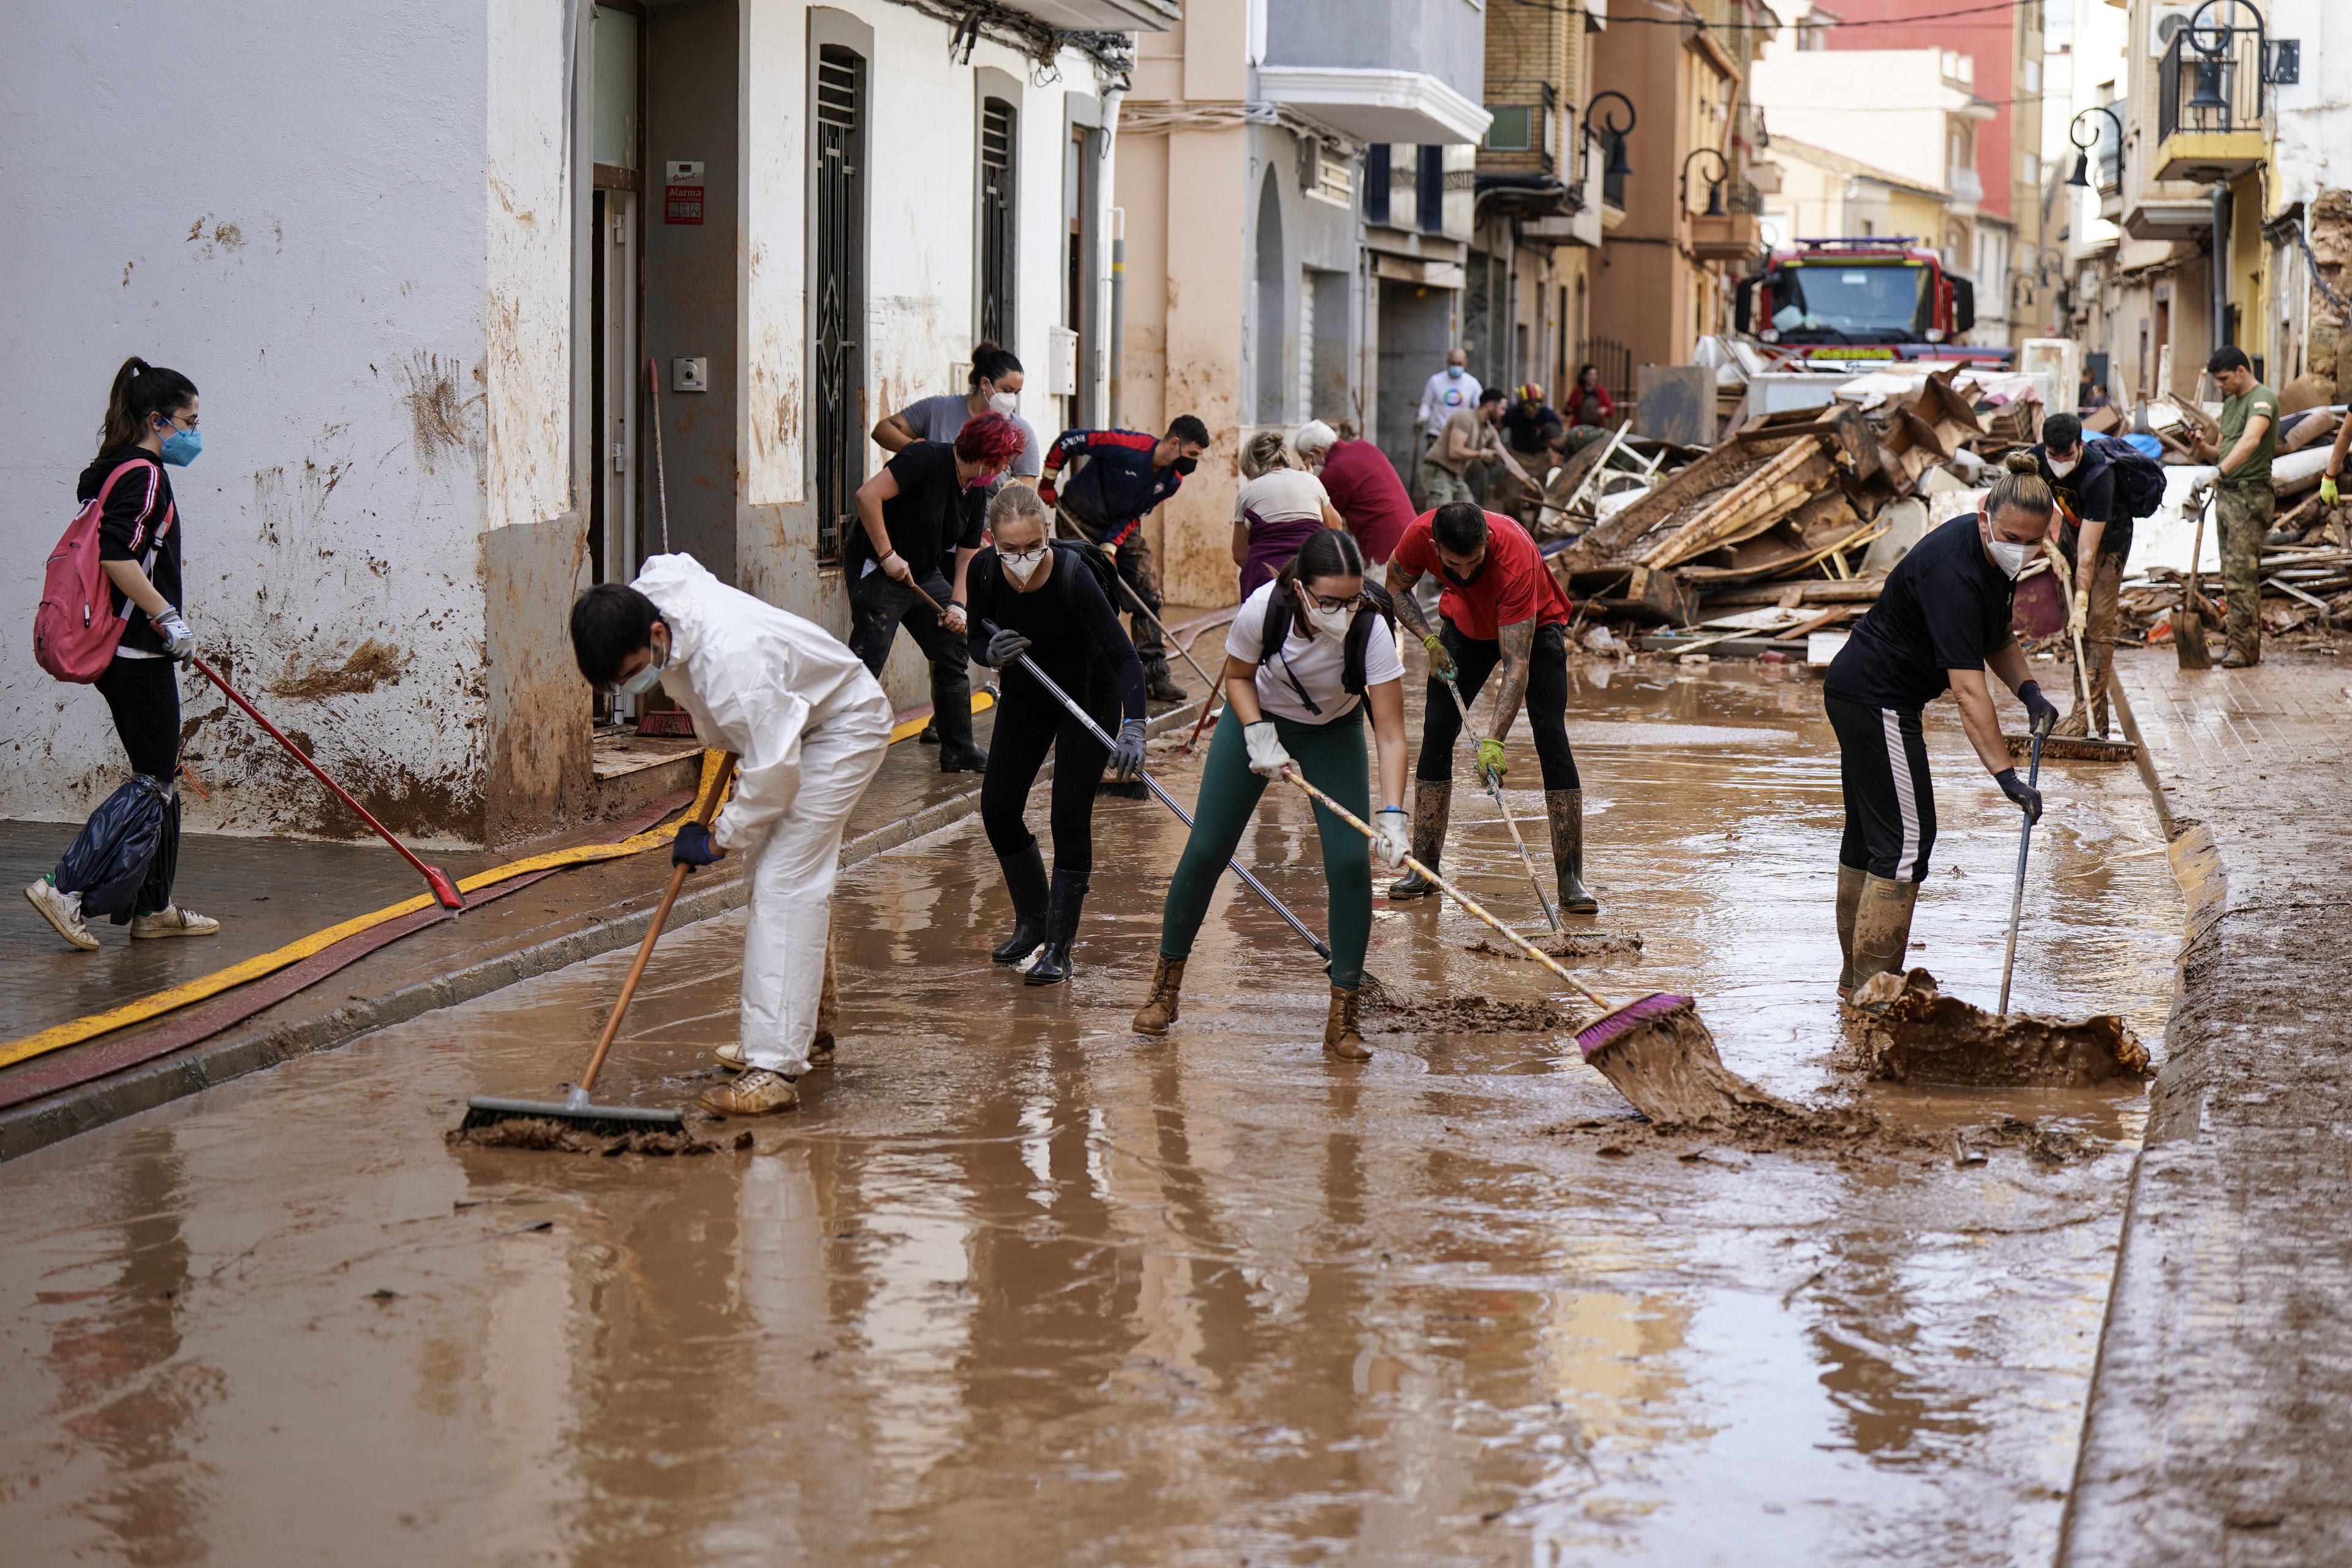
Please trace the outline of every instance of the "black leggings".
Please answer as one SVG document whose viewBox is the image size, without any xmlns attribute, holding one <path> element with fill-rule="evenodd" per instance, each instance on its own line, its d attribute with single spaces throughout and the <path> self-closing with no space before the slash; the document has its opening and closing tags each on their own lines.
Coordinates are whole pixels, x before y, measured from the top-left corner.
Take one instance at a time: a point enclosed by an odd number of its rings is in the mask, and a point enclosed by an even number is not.
<svg viewBox="0 0 2352 1568">
<path fill-rule="evenodd" d="M 1545 791 L 1580 790 L 1580 778 L 1564 725 L 1568 689 L 1564 630 L 1557 624 L 1539 627 L 1533 640 L 1524 708 L 1539 761 Z M 1442 679 L 1429 677 L 1416 779 L 1432 783 L 1451 781 L 1454 749 L 1460 732 L 1461 718 Z M 1501 662 L 1500 640 L 1467 639 L 1446 621 L 1438 635 L 1457 668 L 1456 682 L 1465 704 L 1475 704 L 1486 679 Z"/>
<path fill-rule="evenodd" d="M 1036 842 L 1024 819 L 1024 805 L 1048 751 L 1055 756 L 1055 773 L 1051 785 L 1051 820 L 1055 871 L 1089 876 L 1092 860 L 1091 819 L 1097 782 L 1108 760 L 1108 751 L 1066 710 L 1017 667 L 1004 670 L 982 792 L 982 816 L 992 847 L 1002 859 L 1019 854 Z M 1091 672 L 1085 665 L 1046 668 L 1046 674 L 1091 710 L 1100 705 L 1088 701 Z"/>
</svg>

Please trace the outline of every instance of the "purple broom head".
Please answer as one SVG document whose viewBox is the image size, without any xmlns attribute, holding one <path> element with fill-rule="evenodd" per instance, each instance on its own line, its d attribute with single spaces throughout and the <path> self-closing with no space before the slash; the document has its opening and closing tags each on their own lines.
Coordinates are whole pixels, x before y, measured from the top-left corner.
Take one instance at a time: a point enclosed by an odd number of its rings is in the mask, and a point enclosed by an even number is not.
<svg viewBox="0 0 2352 1568">
<path fill-rule="evenodd" d="M 1635 998 L 1611 1010 L 1580 1031 L 1575 1040 L 1584 1059 L 1589 1061 L 1604 1048 L 1655 1019 L 1680 1008 L 1693 1005 L 1691 997 L 1660 991 Z"/>
</svg>

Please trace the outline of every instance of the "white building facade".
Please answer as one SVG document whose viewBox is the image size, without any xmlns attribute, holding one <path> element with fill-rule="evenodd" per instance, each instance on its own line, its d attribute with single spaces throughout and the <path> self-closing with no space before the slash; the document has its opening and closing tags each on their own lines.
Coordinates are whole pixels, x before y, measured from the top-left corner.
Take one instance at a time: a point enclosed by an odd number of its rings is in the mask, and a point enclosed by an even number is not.
<svg viewBox="0 0 2352 1568">
<path fill-rule="evenodd" d="M 168 38 L 168 69 L 122 68 L 118 52 L 150 15 L 108 0 L 28 13 L 0 72 L 5 125 L 28 201 L 0 252 L 15 287 L 0 463 L 10 494 L 14 599 L 27 622 L 117 364 L 131 353 L 184 372 L 201 389 L 207 451 L 177 473 L 190 621 L 213 660 L 387 822 L 429 841 L 495 843 L 546 830 L 589 805 L 592 697 L 572 666 L 564 615 L 581 586 L 629 575 L 667 540 L 737 585 L 845 632 L 838 544 L 856 485 L 883 460 L 865 431 L 913 397 L 956 390 L 984 323 L 1029 369 L 1022 412 L 1047 440 L 1062 424 L 1097 420 L 1108 378 L 1108 159 L 1132 30 L 1175 18 L 1164 0 L 1045 0 L 1025 11 L 860 0 L 824 7 L 795 0 L 501 0 L 331 14 L 300 27 L 262 0 L 226 0 Z M 41 673 L 21 635 L 0 663 L 0 814 L 70 820 L 121 781 L 125 768 L 101 700 Z M 197 684 L 184 682 L 187 759 L 212 799 L 186 799 L 192 829 L 347 832 L 268 739 Z M 904 653 L 886 676 L 903 701 L 920 700 L 920 674 Z M 91 82 L 127 84 L 94 103 Z"/>
</svg>

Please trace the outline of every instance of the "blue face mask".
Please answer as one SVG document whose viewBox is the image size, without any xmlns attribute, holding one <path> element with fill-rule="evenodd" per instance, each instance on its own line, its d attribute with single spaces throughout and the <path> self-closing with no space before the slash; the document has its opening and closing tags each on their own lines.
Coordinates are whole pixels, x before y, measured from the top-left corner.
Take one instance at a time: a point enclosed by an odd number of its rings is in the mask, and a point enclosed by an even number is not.
<svg viewBox="0 0 2352 1568">
<path fill-rule="evenodd" d="M 170 430 L 162 444 L 160 456 L 167 465 L 186 467 L 201 453 L 203 447 L 201 429 L 184 431 L 163 422 Z"/>
<path fill-rule="evenodd" d="M 1459 379 L 1465 373 L 1464 367 L 1448 365 L 1446 372 L 1448 377 L 1454 379 Z"/>
</svg>

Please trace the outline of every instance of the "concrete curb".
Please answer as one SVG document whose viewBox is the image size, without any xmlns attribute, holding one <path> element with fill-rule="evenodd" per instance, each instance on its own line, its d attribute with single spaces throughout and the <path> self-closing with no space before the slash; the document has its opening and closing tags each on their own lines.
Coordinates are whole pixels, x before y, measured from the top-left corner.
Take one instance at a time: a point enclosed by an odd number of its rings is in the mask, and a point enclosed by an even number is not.
<svg viewBox="0 0 2352 1568">
<path fill-rule="evenodd" d="M 498 989 L 641 941 L 653 912 L 651 908 L 595 923 L 322 1016 L 232 1028 L 173 1055 L 0 1112 L 0 1163 L 298 1057 L 339 1047 L 366 1033 L 482 996 Z M 953 826 L 977 813 L 981 791 L 974 787 L 845 843 L 840 862 L 844 869 Z M 740 877 L 680 895 L 668 926 L 673 930 L 730 912 L 748 902 L 748 887 Z M 1192 725 L 1201 703 L 1188 702 L 1149 721 L 1147 733 L 1154 736 Z M 1051 777 L 1050 763 L 1038 782 Z"/>
</svg>

